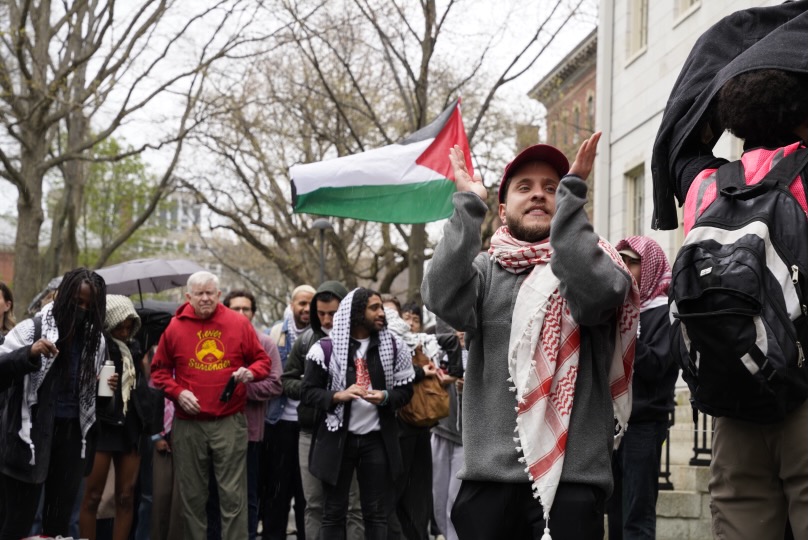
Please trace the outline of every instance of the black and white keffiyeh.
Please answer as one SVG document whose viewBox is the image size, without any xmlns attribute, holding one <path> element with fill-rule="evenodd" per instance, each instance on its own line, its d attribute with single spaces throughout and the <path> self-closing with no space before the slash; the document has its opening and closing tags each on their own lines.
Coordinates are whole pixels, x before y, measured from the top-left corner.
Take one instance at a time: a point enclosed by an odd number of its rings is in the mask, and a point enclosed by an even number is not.
<svg viewBox="0 0 808 540">
<path fill-rule="evenodd" d="M 31 412 L 34 405 L 38 404 L 38 392 L 48 372 L 54 364 L 56 357 L 41 356 L 41 368 L 24 376 L 24 381 L 21 411 L 21 427 L 18 433 L 19 437 L 28 445 L 31 451 L 30 465 L 35 465 L 35 448 L 31 436 L 31 430 L 33 423 Z M 89 383 L 83 385 L 79 390 L 79 418 L 82 434 L 82 457 L 84 457 L 87 433 L 95 421 L 96 388 L 95 383 L 95 378 L 91 378 Z M 0 353 L 10 352 L 33 344 L 35 331 L 33 319 L 28 319 L 17 325 L 6 337 L 5 341 L 0 347 Z M 53 314 L 53 303 L 42 308 L 40 313 L 42 324 L 42 337 L 56 344 L 59 337 L 57 325 Z M 99 344 L 99 348 L 95 353 L 95 367 L 97 376 L 106 355 L 106 345 L 102 335 Z"/>
<path fill-rule="evenodd" d="M 443 354 L 443 350 L 439 346 L 436 336 L 431 334 L 411 332 L 410 324 L 402 319 L 400 315 L 393 309 L 389 308 L 385 308 L 385 313 L 387 324 L 389 331 L 399 338 L 413 351 L 420 345 L 424 354 L 431 360 L 437 364 Z"/>
<path fill-rule="evenodd" d="M 312 346 L 307 357 L 329 373 L 328 391 L 339 392 L 345 390 L 350 338 L 352 301 L 356 288 L 342 300 L 334 318 L 330 339 L 332 343 L 331 359 L 327 363 L 319 342 Z M 386 388 L 390 389 L 411 382 L 415 376 L 410 349 L 399 339 L 396 345 L 397 354 L 394 359 L 393 339 L 397 339 L 386 329 L 379 331 L 379 355 L 385 378 Z M 336 431 L 343 426 L 344 403 L 340 403 L 331 411 L 327 411 L 326 424 L 329 431 Z"/>
</svg>

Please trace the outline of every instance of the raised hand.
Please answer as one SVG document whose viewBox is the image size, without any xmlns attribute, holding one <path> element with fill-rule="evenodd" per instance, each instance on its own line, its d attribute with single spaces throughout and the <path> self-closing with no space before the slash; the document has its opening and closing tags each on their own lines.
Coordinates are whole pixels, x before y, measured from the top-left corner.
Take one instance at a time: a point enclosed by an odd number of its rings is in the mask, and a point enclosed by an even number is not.
<svg viewBox="0 0 808 540">
<path fill-rule="evenodd" d="M 484 202 L 487 198 L 487 191 L 483 183 L 482 178 L 478 172 L 475 172 L 473 176 L 469 173 L 466 163 L 463 151 L 459 145 L 455 145 L 449 152 L 449 158 L 453 168 L 457 191 L 462 192 L 468 191 L 473 192 L 479 196 Z"/>
<path fill-rule="evenodd" d="M 575 175 L 585 180 L 588 177 L 592 170 L 597 149 L 598 142 L 603 132 L 596 132 L 589 138 L 584 141 L 578 151 L 576 158 L 569 171 L 569 174 Z"/>
</svg>

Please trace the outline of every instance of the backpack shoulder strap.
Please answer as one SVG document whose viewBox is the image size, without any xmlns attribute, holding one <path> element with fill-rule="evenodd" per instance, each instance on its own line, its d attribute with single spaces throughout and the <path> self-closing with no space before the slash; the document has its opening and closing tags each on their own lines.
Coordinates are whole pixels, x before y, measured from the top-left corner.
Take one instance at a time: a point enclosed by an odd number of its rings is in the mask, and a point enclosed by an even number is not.
<svg viewBox="0 0 808 540">
<path fill-rule="evenodd" d="M 716 185 L 718 193 L 722 195 L 732 192 L 733 188 L 736 190 L 741 190 L 746 187 L 744 167 L 741 160 L 731 161 L 720 166 L 716 172 Z"/>
<path fill-rule="evenodd" d="M 741 160 L 728 163 L 720 167 L 717 172 L 717 188 L 720 195 L 734 199 L 747 200 L 755 197 L 779 185 L 787 187 L 796 177 L 802 173 L 808 164 L 808 149 L 801 148 L 782 158 L 775 164 L 761 181 L 752 185 L 746 185 L 743 166 Z"/>
<path fill-rule="evenodd" d="M 803 172 L 808 162 L 808 149 L 804 148 L 800 148 L 779 160 L 777 164 L 768 172 L 764 181 L 768 181 L 772 184 L 778 183 L 787 186 L 799 175 Z"/>
<path fill-rule="evenodd" d="M 41 315 L 37 314 L 33 319 L 34 327 L 34 331 L 33 344 L 40 339 L 42 334 L 42 319 Z"/>
<path fill-rule="evenodd" d="M 323 338 L 318 342 L 323 350 L 324 356 L 324 364 L 327 370 L 329 368 L 332 353 L 332 349 L 333 345 L 330 338 Z"/>
</svg>

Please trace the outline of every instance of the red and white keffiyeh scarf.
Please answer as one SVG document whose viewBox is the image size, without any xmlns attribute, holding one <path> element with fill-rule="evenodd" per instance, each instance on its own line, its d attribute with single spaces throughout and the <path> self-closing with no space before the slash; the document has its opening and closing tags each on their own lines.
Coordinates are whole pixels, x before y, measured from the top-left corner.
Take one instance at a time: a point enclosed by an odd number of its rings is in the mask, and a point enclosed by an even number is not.
<svg viewBox="0 0 808 540">
<path fill-rule="evenodd" d="M 641 273 L 641 282 L 639 291 L 640 297 L 640 311 L 644 312 L 649 309 L 668 304 L 668 293 L 672 277 L 671 272 L 671 267 L 660 245 L 650 237 L 642 236 L 631 236 L 618 242 L 614 248 L 619 251 L 628 248 L 640 255 Z"/>
<path fill-rule="evenodd" d="M 492 238 L 489 254 L 505 269 L 515 274 L 528 267 L 534 267 L 521 286 L 514 307 L 508 357 L 511 387 L 517 398 L 517 450 L 524 454 L 520 461 L 524 463 L 536 497 L 540 498 L 547 522 L 562 471 L 571 411 L 573 406 L 580 352 L 580 327 L 572 317 L 566 301 L 559 293 L 559 280 L 553 273 L 549 264 L 552 252 L 549 241 L 531 244 L 514 239 L 506 227 L 501 227 Z M 615 445 L 626 428 L 631 411 L 631 383 L 637 327 L 639 320 L 639 294 L 635 285 L 628 298 L 618 311 L 615 348 L 609 372 L 609 382 L 617 423 Z M 615 263 L 629 273 L 616 250 L 602 238 L 598 244 Z M 545 538 L 549 538 L 549 528 L 545 528 Z"/>
</svg>

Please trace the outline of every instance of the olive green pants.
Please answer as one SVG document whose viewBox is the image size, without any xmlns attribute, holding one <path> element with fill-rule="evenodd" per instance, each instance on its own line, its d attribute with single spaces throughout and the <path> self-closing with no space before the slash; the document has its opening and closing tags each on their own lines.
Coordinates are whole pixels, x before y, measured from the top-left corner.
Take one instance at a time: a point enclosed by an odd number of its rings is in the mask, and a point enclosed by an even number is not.
<svg viewBox="0 0 808 540">
<path fill-rule="evenodd" d="M 184 518 L 184 538 L 191 540 L 207 540 L 206 504 L 209 492 L 208 486 L 209 468 L 212 463 L 219 494 L 222 525 L 222 540 L 245 540 L 248 536 L 248 521 L 246 459 L 248 437 L 245 417 L 242 413 L 214 420 L 189 420 L 175 418 L 172 435 L 174 467 L 179 480 L 180 496 Z"/>
<path fill-rule="evenodd" d="M 796 540 L 808 540 L 808 401 L 787 416 L 783 421 L 773 424 L 757 424 L 726 418 L 716 418 L 709 488 L 711 496 L 712 527 L 715 539 L 737 540 L 771 538 L 783 538 L 787 520 L 789 520 Z"/>
</svg>

